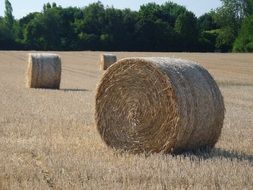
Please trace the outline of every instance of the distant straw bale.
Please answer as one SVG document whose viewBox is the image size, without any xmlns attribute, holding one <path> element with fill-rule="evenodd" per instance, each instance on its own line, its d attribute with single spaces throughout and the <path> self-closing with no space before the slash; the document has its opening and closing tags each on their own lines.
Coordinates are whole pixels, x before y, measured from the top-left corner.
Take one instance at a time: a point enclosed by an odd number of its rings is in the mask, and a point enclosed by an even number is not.
<svg viewBox="0 0 253 190">
<path fill-rule="evenodd" d="M 101 54 L 100 57 L 100 68 L 101 70 L 105 70 L 110 67 L 110 66 L 116 62 L 117 62 L 117 58 L 116 55 L 110 54 Z"/>
<path fill-rule="evenodd" d="M 27 87 L 30 88 L 44 88 L 55 89 L 59 89 L 61 80 L 61 60 L 59 56 L 55 54 L 41 53 L 30 53 L 28 59 L 27 80 Z"/>
<path fill-rule="evenodd" d="M 182 151 L 208 147 L 212 148 L 216 143 L 221 133 L 225 111 L 223 97 L 215 81 L 209 73 L 209 72 L 199 65 L 186 60 L 166 58 L 128 58 L 119 61 L 108 69 L 101 81 L 98 88 L 96 98 L 96 110 L 95 115 L 97 128 L 102 138 L 107 145 L 116 149 L 124 150 L 135 153 L 154 153 L 158 152 L 169 153 L 177 153 Z"/>
</svg>

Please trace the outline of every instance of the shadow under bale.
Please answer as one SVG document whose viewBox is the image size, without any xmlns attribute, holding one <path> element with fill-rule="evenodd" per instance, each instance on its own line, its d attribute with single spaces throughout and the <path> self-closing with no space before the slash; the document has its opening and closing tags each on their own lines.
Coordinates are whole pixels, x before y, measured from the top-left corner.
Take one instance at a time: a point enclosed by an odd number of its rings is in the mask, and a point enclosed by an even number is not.
<svg viewBox="0 0 253 190">
<path fill-rule="evenodd" d="M 230 151 L 219 148 L 212 148 L 214 149 L 208 148 L 200 148 L 202 149 L 198 149 L 189 151 L 181 152 L 180 156 L 190 157 L 194 157 L 198 159 L 205 160 L 215 158 L 227 159 L 233 161 L 233 160 L 246 161 L 250 163 L 251 164 L 253 164 L 253 155 L 242 153 L 234 151 Z M 178 154 L 172 154 L 175 156 L 180 155 Z"/>
</svg>

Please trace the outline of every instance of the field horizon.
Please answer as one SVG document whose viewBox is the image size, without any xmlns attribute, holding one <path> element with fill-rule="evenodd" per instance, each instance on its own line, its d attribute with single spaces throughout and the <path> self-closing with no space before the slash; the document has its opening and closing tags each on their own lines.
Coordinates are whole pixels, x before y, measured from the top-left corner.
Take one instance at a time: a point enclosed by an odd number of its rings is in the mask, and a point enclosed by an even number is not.
<svg viewBox="0 0 253 190">
<path fill-rule="evenodd" d="M 113 52 L 119 59 L 127 57 L 171 57 L 191 60 L 200 64 L 206 68 L 215 79 L 223 95 L 226 109 L 225 120 L 221 136 L 214 149 L 207 152 L 186 153 L 177 155 L 163 154 L 154 154 L 147 156 L 143 154 L 136 155 L 114 151 L 106 146 L 102 141 L 96 129 L 94 120 L 96 88 L 104 72 L 99 70 L 98 60 L 101 52 L 92 51 L 70 52 L 53 52 L 59 54 L 62 60 L 62 78 L 60 90 L 36 89 L 28 89 L 25 85 L 28 53 L 36 51 L 0 51 L 0 185 L 0 189 L 239 189 L 253 189 L 253 183 L 253 54 L 247 53 L 242 54 L 236 53 L 178 53 L 132 52 Z"/>
</svg>

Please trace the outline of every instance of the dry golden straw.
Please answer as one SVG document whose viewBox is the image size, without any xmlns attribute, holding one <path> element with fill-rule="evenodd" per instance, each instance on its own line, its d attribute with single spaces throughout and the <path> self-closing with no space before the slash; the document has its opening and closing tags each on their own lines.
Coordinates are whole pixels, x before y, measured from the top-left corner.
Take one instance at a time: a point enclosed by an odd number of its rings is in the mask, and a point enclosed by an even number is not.
<svg viewBox="0 0 253 190">
<path fill-rule="evenodd" d="M 110 66 L 116 62 L 117 62 L 117 58 L 116 55 L 110 54 L 101 54 L 100 57 L 100 68 L 101 70 L 105 70 L 110 67 Z"/>
<path fill-rule="evenodd" d="M 59 56 L 55 54 L 41 53 L 31 53 L 33 54 L 29 54 L 28 62 L 27 77 L 27 87 L 32 88 L 44 88 L 55 89 L 59 89 L 60 85 L 61 77 L 61 60 Z"/>
<path fill-rule="evenodd" d="M 219 138 L 223 124 L 225 108 L 222 95 L 216 83 L 210 74 L 201 66 L 185 60 L 166 58 L 127 58 L 119 61 L 108 69 L 101 81 L 99 85 L 96 97 L 96 110 L 95 115 L 97 128 L 102 138 L 107 145 L 116 149 L 124 150 L 135 153 L 154 153 L 158 152 L 169 153 L 176 153 L 181 151 L 207 147 L 213 147 Z"/>
</svg>

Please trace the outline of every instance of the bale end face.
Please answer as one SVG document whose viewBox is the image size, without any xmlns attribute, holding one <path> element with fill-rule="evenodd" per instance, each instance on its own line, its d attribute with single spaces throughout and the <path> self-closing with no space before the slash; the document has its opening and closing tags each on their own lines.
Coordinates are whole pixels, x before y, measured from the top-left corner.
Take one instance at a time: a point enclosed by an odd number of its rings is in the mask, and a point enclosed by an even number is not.
<svg viewBox="0 0 253 190">
<path fill-rule="evenodd" d="M 101 54 L 100 57 L 100 69 L 102 70 L 106 70 L 113 64 L 117 62 L 117 58 L 116 55 L 110 54 Z"/>
<path fill-rule="evenodd" d="M 27 73 L 26 86 L 29 88 L 42 88 L 55 89 L 59 89 L 60 85 L 61 77 L 61 61 L 60 56 L 56 55 L 57 54 L 39 53 L 32 53 L 28 55 L 28 62 Z"/>
<path fill-rule="evenodd" d="M 108 69 L 104 75 L 99 85 L 96 96 L 96 110 L 95 114 L 97 129 L 103 140 L 109 146 L 118 149 L 129 151 L 135 153 L 140 153 L 145 152 L 149 153 L 162 152 L 168 153 L 196 149 L 204 147 L 213 147 L 219 138 L 223 124 L 224 116 L 224 107 L 223 98 L 217 85 L 209 73 L 202 67 L 189 61 L 176 59 L 164 58 L 127 58 L 119 61 Z"/>
</svg>

